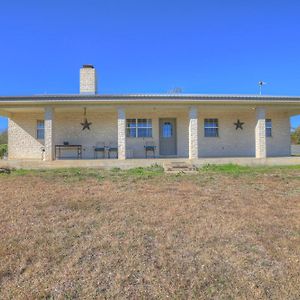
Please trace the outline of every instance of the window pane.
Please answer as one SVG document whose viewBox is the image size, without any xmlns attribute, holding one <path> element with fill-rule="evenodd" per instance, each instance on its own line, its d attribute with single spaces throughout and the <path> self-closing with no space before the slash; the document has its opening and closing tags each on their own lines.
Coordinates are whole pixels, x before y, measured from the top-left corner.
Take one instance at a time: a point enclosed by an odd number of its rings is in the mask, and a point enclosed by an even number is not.
<svg viewBox="0 0 300 300">
<path fill-rule="evenodd" d="M 136 128 L 127 128 L 127 132 L 126 136 L 129 137 L 136 137 Z"/>
<path fill-rule="evenodd" d="M 127 134 L 126 132 L 127 137 L 152 137 L 152 120 L 150 119 L 127 119 Z M 137 132 L 136 130 L 137 128 Z"/>
<path fill-rule="evenodd" d="M 218 119 L 205 119 L 204 122 L 204 131 L 205 137 L 217 137 L 219 136 L 218 123 Z"/>
<path fill-rule="evenodd" d="M 218 128 L 205 128 L 205 137 L 218 137 Z"/>
<path fill-rule="evenodd" d="M 173 135 L 172 130 L 173 132 L 172 124 L 169 122 L 165 122 L 163 125 L 163 136 L 164 138 L 168 138 L 172 137 L 172 133 Z"/>
<path fill-rule="evenodd" d="M 267 137 L 271 137 L 272 135 L 272 120 L 270 119 L 266 119 L 266 135 Z"/>
<path fill-rule="evenodd" d="M 152 128 L 138 128 L 138 137 L 152 137 Z"/>
<path fill-rule="evenodd" d="M 37 123 L 37 129 L 44 129 L 44 121 L 42 120 L 38 120 Z"/>
<path fill-rule="evenodd" d="M 141 128 L 152 127 L 152 120 L 150 119 L 138 119 L 138 127 Z"/>
<path fill-rule="evenodd" d="M 136 119 L 127 119 L 127 127 L 129 128 L 133 128 L 134 127 L 135 129 L 136 125 Z"/>
<path fill-rule="evenodd" d="M 140 128 L 147 127 L 147 119 L 138 119 L 138 127 Z"/>
<path fill-rule="evenodd" d="M 37 139 L 42 139 L 40 140 L 44 139 L 44 130 L 42 129 L 38 129 L 37 132 Z"/>
<path fill-rule="evenodd" d="M 37 139 L 42 140 L 44 139 L 44 120 L 37 120 L 37 132 L 36 130 Z"/>
</svg>

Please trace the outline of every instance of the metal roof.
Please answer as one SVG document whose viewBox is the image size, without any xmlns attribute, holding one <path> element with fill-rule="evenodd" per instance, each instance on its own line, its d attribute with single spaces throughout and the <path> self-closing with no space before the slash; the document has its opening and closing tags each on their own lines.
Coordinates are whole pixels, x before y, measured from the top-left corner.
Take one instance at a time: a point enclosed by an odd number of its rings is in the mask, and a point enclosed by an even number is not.
<svg viewBox="0 0 300 300">
<path fill-rule="evenodd" d="M 11 101 L 34 100 L 66 100 L 79 99 L 86 100 L 84 99 L 99 100 L 114 99 L 118 100 L 133 99 L 145 99 L 149 100 L 162 99 L 179 99 L 212 100 L 296 100 L 300 101 L 300 96 L 288 96 L 266 95 L 254 95 L 232 94 L 111 94 L 107 95 L 103 94 L 98 94 L 94 95 L 88 94 L 42 94 L 38 95 L 11 96 L 0 96 L 0 101 Z"/>
<path fill-rule="evenodd" d="M 151 103 L 168 104 L 195 104 L 200 103 L 229 104 L 233 103 L 238 104 L 269 104 L 284 104 L 288 105 L 293 104 L 300 105 L 300 96 L 287 96 L 257 95 L 223 95 L 201 94 L 116 94 L 106 95 L 98 94 L 94 95 L 86 94 L 55 94 L 57 95 L 41 94 L 43 95 L 19 96 L 0 96 L 0 106 L 2 107 L 11 105 L 12 106 L 29 106 L 58 105 L 76 105 L 84 101 L 85 104 L 108 104 L 112 103 L 119 104 L 147 104 Z"/>
</svg>

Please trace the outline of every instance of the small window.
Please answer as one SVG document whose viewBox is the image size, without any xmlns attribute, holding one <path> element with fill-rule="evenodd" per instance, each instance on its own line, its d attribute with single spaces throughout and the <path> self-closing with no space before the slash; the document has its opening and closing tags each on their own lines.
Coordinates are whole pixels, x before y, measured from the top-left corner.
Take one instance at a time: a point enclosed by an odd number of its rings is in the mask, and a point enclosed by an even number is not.
<svg viewBox="0 0 300 300">
<path fill-rule="evenodd" d="M 270 119 L 266 119 L 266 137 L 272 137 L 272 120 Z"/>
<path fill-rule="evenodd" d="M 211 119 L 205 119 L 204 122 L 204 131 L 205 137 L 217 137 L 219 136 L 219 132 L 218 119 L 214 119 L 210 118 Z"/>
<path fill-rule="evenodd" d="M 45 130 L 44 125 L 44 120 L 38 120 L 37 123 L 37 139 L 42 140 L 44 139 L 44 134 Z"/>
<path fill-rule="evenodd" d="M 150 119 L 127 119 L 126 132 L 126 136 L 129 137 L 152 137 L 152 120 Z"/>
<path fill-rule="evenodd" d="M 164 122 L 163 127 L 163 137 L 166 138 L 171 138 L 173 134 L 173 128 L 171 123 L 169 122 Z"/>
</svg>

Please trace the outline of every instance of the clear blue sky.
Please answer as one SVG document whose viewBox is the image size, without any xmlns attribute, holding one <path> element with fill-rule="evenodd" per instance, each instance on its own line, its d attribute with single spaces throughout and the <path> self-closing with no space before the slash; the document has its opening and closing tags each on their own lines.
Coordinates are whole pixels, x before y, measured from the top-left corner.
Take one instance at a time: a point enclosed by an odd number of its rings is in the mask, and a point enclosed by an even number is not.
<svg viewBox="0 0 300 300">
<path fill-rule="evenodd" d="M 300 95 L 300 24 L 299 19 L 300 1 L 282 1 L 200 0 L 153 0 L 149 1 L 133 0 L 100 0 L 88 1 L 51 0 L 35 1 L 11 0 L 1 1 L 0 14 L 0 50 L 1 58 L 0 81 L 0 95 L 26 95 L 44 93 L 78 93 L 79 83 L 79 69 L 82 64 L 93 64 L 97 67 L 100 93 L 165 93 L 176 87 L 181 87 L 185 93 L 237 93 L 254 94 L 258 92 L 257 82 L 261 79 L 269 83 L 264 89 L 264 94 L 281 95 Z M 0 128 L 6 128 L 6 119 L 0 119 Z M 292 127 L 300 124 L 299 117 L 292 121 Z"/>
</svg>

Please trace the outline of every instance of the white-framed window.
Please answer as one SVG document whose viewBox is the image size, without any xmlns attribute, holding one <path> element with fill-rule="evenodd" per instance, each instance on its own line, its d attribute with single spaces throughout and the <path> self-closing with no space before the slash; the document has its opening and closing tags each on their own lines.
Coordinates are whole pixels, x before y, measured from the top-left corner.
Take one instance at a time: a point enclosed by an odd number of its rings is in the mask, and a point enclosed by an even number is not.
<svg viewBox="0 0 300 300">
<path fill-rule="evenodd" d="M 272 137 L 272 120 L 270 119 L 266 119 L 266 137 Z"/>
<path fill-rule="evenodd" d="M 126 136 L 129 137 L 135 137 L 133 138 L 140 137 L 152 137 L 152 119 L 127 119 L 126 122 Z"/>
<path fill-rule="evenodd" d="M 42 140 L 44 139 L 45 131 L 44 124 L 44 120 L 37 120 L 37 124 L 36 133 L 37 139 Z"/>
<path fill-rule="evenodd" d="M 219 135 L 219 130 L 218 119 L 214 118 L 208 118 L 204 120 L 204 136 L 207 137 L 218 137 Z"/>
</svg>

